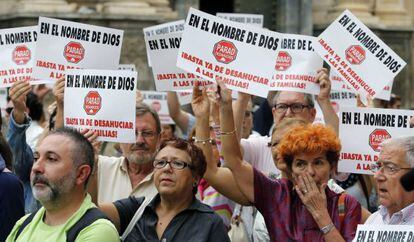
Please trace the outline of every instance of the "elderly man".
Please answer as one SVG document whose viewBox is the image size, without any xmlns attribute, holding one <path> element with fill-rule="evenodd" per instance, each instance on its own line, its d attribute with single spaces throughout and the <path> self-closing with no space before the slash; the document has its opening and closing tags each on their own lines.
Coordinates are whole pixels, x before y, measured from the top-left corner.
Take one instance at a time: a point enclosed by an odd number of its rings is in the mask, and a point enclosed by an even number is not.
<svg viewBox="0 0 414 242">
<path fill-rule="evenodd" d="M 136 142 L 132 144 L 120 144 L 123 155 L 122 157 L 113 157 L 99 156 L 99 160 L 97 170 L 97 199 L 98 203 L 109 202 L 113 202 L 120 199 L 126 198 L 132 195 L 137 196 L 143 196 L 152 199 L 157 193 L 153 180 L 153 160 L 160 141 L 161 126 L 158 114 L 147 105 L 143 103 L 137 103 L 136 112 Z"/>
<path fill-rule="evenodd" d="M 414 225 L 414 191 L 409 192 L 405 191 L 400 183 L 400 178 L 412 168 L 414 167 L 414 136 L 411 137 L 397 138 L 386 140 L 382 146 L 377 164 L 377 165 L 370 167 L 375 173 L 374 177 L 377 183 L 377 189 L 380 206 L 379 210 L 371 215 L 368 219 L 365 224 L 370 224 L 381 225 L 385 224 L 390 225 Z"/>
<path fill-rule="evenodd" d="M 86 192 L 86 185 L 93 167 L 94 159 L 93 148 L 87 139 L 75 130 L 64 128 L 53 132 L 40 141 L 34 153 L 34 161 L 30 177 L 34 197 L 44 206 L 38 211 L 24 217 L 17 222 L 6 241 L 75 241 L 118 241 L 119 237 L 114 226 L 96 207 L 92 202 L 90 197 Z"/>
</svg>

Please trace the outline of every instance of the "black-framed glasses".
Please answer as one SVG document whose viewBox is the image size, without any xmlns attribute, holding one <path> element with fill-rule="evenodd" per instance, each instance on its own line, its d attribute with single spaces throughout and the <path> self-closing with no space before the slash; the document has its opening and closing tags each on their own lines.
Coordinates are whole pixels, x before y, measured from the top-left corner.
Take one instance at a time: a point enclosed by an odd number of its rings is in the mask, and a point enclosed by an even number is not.
<svg viewBox="0 0 414 242">
<path fill-rule="evenodd" d="M 400 171 L 400 170 L 411 169 L 410 167 L 399 167 L 391 162 L 376 162 L 370 166 L 370 170 L 374 173 L 375 173 L 381 170 L 387 175 L 392 175 Z"/>
<path fill-rule="evenodd" d="M 190 164 L 189 164 L 186 162 L 178 160 L 174 160 L 170 161 L 163 159 L 155 159 L 153 163 L 154 168 L 161 169 L 167 165 L 168 163 L 172 169 L 182 170 L 187 167 L 191 169 L 194 167 Z"/>
<path fill-rule="evenodd" d="M 282 113 L 286 112 L 289 107 L 291 111 L 291 112 L 295 114 L 302 112 L 304 108 L 309 108 L 312 106 L 301 104 L 303 103 L 295 103 L 291 104 L 279 103 L 280 104 L 276 104 L 274 107 L 277 113 Z"/>
</svg>

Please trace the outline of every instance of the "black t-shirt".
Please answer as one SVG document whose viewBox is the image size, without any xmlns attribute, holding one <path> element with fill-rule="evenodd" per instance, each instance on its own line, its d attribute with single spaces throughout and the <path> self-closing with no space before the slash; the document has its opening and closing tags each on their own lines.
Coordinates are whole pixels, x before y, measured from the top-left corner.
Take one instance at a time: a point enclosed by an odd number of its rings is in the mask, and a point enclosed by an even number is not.
<svg viewBox="0 0 414 242">
<path fill-rule="evenodd" d="M 158 217 L 155 211 L 156 206 L 160 201 L 159 193 L 148 205 L 145 209 L 142 216 L 135 225 L 125 241 L 142 241 L 183 242 L 187 241 L 208 242 L 230 242 L 226 229 L 220 217 L 207 205 L 201 203 L 195 198 L 189 207 L 175 216 L 171 221 L 165 230 L 160 240 L 156 232 L 156 225 L 158 221 Z M 121 231 L 122 235 L 134 215 L 143 202 L 144 198 L 138 198 L 131 196 L 131 197 L 114 202 L 114 204 L 118 211 L 120 217 Z"/>
</svg>

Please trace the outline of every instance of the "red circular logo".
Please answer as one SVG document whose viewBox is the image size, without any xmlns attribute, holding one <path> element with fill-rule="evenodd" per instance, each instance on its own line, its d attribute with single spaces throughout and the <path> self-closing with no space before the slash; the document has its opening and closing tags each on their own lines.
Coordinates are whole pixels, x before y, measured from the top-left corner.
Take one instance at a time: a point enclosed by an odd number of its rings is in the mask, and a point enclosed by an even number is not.
<svg viewBox="0 0 414 242">
<path fill-rule="evenodd" d="M 361 46 L 357 45 L 352 45 L 345 51 L 346 57 L 346 58 L 350 63 L 355 65 L 360 64 L 365 60 L 365 58 L 366 54 L 364 49 Z"/>
<path fill-rule="evenodd" d="M 236 47 L 233 43 L 229 41 L 221 40 L 214 45 L 213 54 L 217 61 L 221 62 L 222 63 L 227 64 L 235 60 L 237 56 L 238 51 Z"/>
<path fill-rule="evenodd" d="M 85 96 L 84 101 L 84 105 L 83 105 L 85 112 L 89 115 L 95 115 L 101 108 L 101 104 L 102 100 L 101 97 L 98 92 L 94 91 L 91 91 Z"/>
<path fill-rule="evenodd" d="M 84 58 L 85 50 L 82 45 L 78 42 L 70 42 L 65 46 L 64 51 L 64 56 L 67 61 L 73 63 L 77 63 L 81 61 Z"/>
<path fill-rule="evenodd" d="M 386 129 L 375 129 L 369 136 L 369 144 L 373 150 L 379 152 L 380 150 L 380 144 L 385 140 L 391 138 L 391 136 Z"/>
<path fill-rule="evenodd" d="M 278 54 L 276 61 L 275 69 L 279 71 L 284 71 L 288 69 L 291 65 L 292 59 L 290 55 L 285 51 L 280 51 Z"/>
<path fill-rule="evenodd" d="M 12 54 L 12 60 L 18 65 L 24 65 L 28 63 L 30 61 L 31 57 L 31 53 L 30 49 L 26 46 L 24 45 L 20 45 L 15 48 Z"/>
</svg>

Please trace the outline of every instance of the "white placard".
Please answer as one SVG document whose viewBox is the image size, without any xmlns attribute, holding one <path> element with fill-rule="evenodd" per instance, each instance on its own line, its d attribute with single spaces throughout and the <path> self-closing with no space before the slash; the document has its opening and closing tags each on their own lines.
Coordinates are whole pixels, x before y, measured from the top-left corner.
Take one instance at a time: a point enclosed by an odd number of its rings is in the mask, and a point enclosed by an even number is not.
<svg viewBox="0 0 414 242">
<path fill-rule="evenodd" d="M 211 83 L 200 78 L 192 73 L 189 73 L 181 69 L 176 66 L 178 52 L 180 45 L 182 33 L 171 33 L 173 34 L 156 35 L 147 37 L 146 45 L 147 53 L 149 53 L 152 63 L 152 70 L 155 82 L 156 90 L 159 91 L 187 90 L 193 88 L 195 82 L 199 82 L 199 86 L 210 85 Z"/>
<path fill-rule="evenodd" d="M 172 119 L 169 114 L 167 100 L 167 93 L 165 92 L 145 91 L 141 91 L 143 99 L 143 102 L 147 104 L 158 113 L 160 120 L 161 124 L 175 124 L 175 123 Z"/>
<path fill-rule="evenodd" d="M 334 90 L 344 92 L 353 92 L 353 89 L 349 87 L 343 79 L 341 75 L 336 72 L 335 70 L 331 69 L 330 73 L 331 85 L 332 90 Z M 377 94 L 375 98 L 378 99 L 390 101 L 390 98 L 393 84 L 394 80 L 391 80 L 383 89 L 382 91 Z"/>
<path fill-rule="evenodd" d="M 339 120 L 339 134 L 342 145 L 340 160 L 338 168 L 338 172 L 344 172 L 366 174 L 374 175 L 370 170 L 370 165 L 377 161 L 381 142 L 386 139 L 400 137 L 412 134 L 414 130 L 409 127 L 409 123 L 410 117 L 414 116 L 414 111 L 410 110 L 379 109 L 373 108 L 356 108 L 343 106 L 340 111 Z"/>
<path fill-rule="evenodd" d="M 200 11 L 195 9 L 191 8 L 188 14 L 177 61 L 177 66 L 182 69 L 200 76 L 205 79 L 213 81 L 218 80 L 222 80 L 227 86 L 230 89 L 263 97 L 267 97 L 269 82 L 275 71 L 276 56 L 274 52 L 278 50 L 282 34 L 253 27 L 219 18 Z"/>
<path fill-rule="evenodd" d="M 98 132 L 98 141 L 105 141 L 127 143 L 133 143 L 136 141 L 135 136 L 135 111 L 137 76 L 137 72 L 117 70 L 78 70 L 67 70 L 66 74 L 64 98 L 66 104 L 70 103 L 70 105 L 65 105 L 64 114 L 64 122 L 66 126 L 83 129 L 87 128 Z"/>
<path fill-rule="evenodd" d="M 357 99 L 355 94 L 350 92 L 342 92 L 332 91 L 331 89 L 330 97 L 330 101 L 333 108 L 336 114 L 339 115 L 339 111 L 341 107 L 345 106 L 356 107 L 357 105 Z M 322 110 L 321 109 L 316 100 L 315 99 L 315 104 L 316 114 L 314 123 L 320 123 L 325 124 Z"/>
<path fill-rule="evenodd" d="M 136 67 L 135 64 L 119 64 L 118 66 L 118 70 L 123 70 L 136 71 Z"/>
<path fill-rule="evenodd" d="M 280 44 L 280 49 L 277 53 L 277 57 L 275 67 L 276 73 L 273 79 L 270 83 L 270 90 L 280 90 L 300 92 L 308 93 L 318 95 L 320 91 L 320 87 L 318 83 L 316 83 L 317 70 L 321 69 L 323 65 L 323 61 L 316 52 L 315 54 L 313 47 L 317 38 L 311 36 L 288 34 L 284 34 Z"/>
<path fill-rule="evenodd" d="M 178 91 L 176 92 L 177 94 L 180 105 L 183 105 L 190 104 L 192 100 L 192 90 L 185 90 L 183 91 Z"/>
<path fill-rule="evenodd" d="M 318 38 L 318 42 L 314 47 L 316 52 L 330 65 L 332 69 L 336 69 L 338 72 L 352 89 L 364 97 L 369 96 L 376 97 L 381 90 L 403 69 L 406 64 L 403 60 L 360 21 L 349 11 L 345 10 Z"/>
<path fill-rule="evenodd" d="M 27 27 L 4 29 L 0 30 L 0 87 L 10 87 L 15 82 L 19 80 L 29 80 L 31 79 L 33 63 L 34 63 L 35 50 L 37 35 L 36 31 L 38 26 L 33 26 L 31 27 Z"/>
<path fill-rule="evenodd" d="M 149 41 L 148 40 L 147 38 L 151 36 L 168 34 L 173 33 L 182 33 L 184 29 L 184 25 L 185 21 L 183 20 L 180 20 L 176 21 L 165 23 L 158 25 L 148 27 L 143 29 L 145 42 Z M 152 61 L 148 51 L 147 52 L 148 65 L 151 67 L 152 65 Z"/>
<path fill-rule="evenodd" d="M 232 21 L 237 22 L 244 24 L 248 24 L 257 27 L 262 28 L 263 26 L 263 22 L 264 16 L 261 14 L 255 14 L 235 13 L 222 13 L 220 12 L 215 15 L 218 17 Z"/>
<path fill-rule="evenodd" d="M 35 63 L 33 69 L 33 77 L 51 82 L 61 77 L 65 74 L 65 70 L 82 68 L 89 69 L 101 69 L 114 70 L 118 69 L 123 36 L 123 31 L 115 29 L 101 27 L 73 22 L 50 18 L 40 17 L 38 28 L 38 39 L 36 49 Z"/>
<path fill-rule="evenodd" d="M 352 242 L 366 242 L 387 241 L 410 242 L 414 241 L 414 225 L 367 225 L 359 224 L 357 228 L 356 234 Z"/>
</svg>

